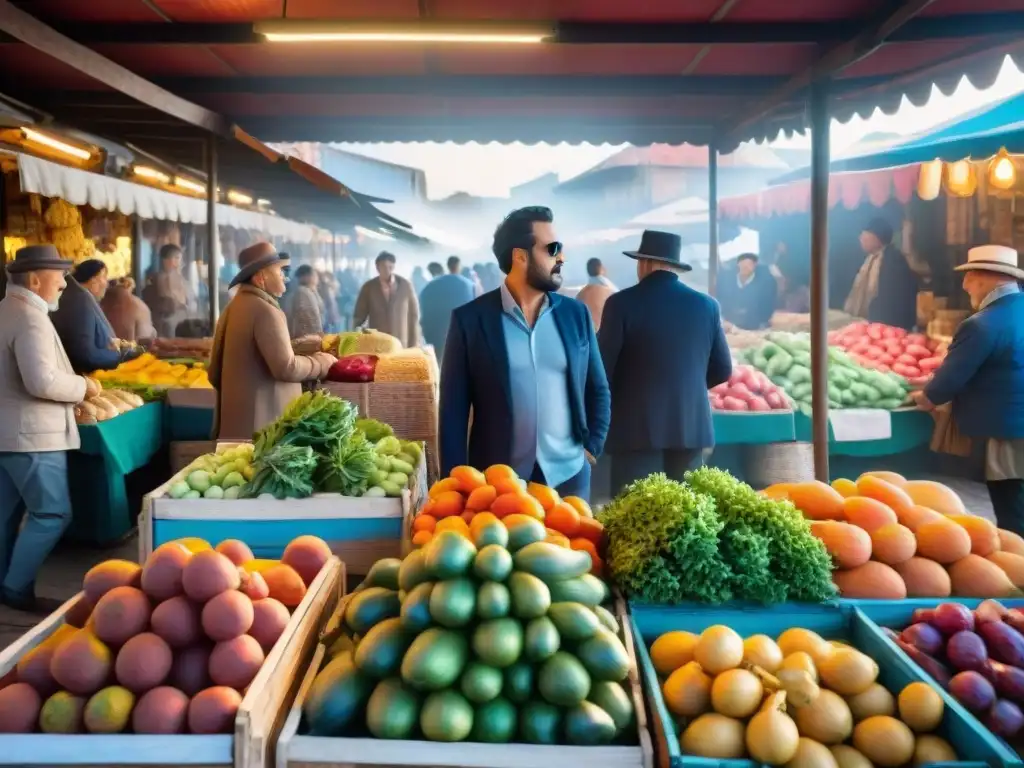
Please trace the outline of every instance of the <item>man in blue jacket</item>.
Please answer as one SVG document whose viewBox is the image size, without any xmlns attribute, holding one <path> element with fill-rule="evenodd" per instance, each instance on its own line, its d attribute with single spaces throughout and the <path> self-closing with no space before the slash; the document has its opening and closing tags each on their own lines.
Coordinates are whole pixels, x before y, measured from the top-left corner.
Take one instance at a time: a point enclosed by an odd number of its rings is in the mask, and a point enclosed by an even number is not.
<svg viewBox="0 0 1024 768">
<path fill-rule="evenodd" d="M 923 392 L 914 396 L 925 411 L 951 402 L 954 422 L 963 436 L 986 441 L 986 481 L 999 527 L 1024 535 L 1024 297 L 1017 283 L 1024 279 L 1024 270 L 1019 268 L 1017 251 L 1006 246 L 986 245 L 969 250 L 967 263 L 956 268 L 964 273 L 963 286 L 976 313 L 959 326 L 945 360 Z"/>
<path fill-rule="evenodd" d="M 552 211 L 542 207 L 528 207 L 511 212 L 494 231 L 493 252 L 506 279 L 501 286 L 453 312 L 442 363 L 440 402 L 440 444 L 442 471 L 446 476 L 454 466 L 468 464 L 482 470 L 494 464 L 508 464 L 522 477 L 554 487 L 564 496 L 575 495 L 589 500 L 591 463 L 602 452 L 610 415 L 610 394 L 589 312 L 583 304 L 559 295 L 564 254 L 554 232 Z"/>
<path fill-rule="evenodd" d="M 605 305 L 599 341 L 612 394 L 613 409 L 608 444 L 613 495 L 621 491 L 625 486 L 652 473 L 664 472 L 672 479 L 681 481 L 685 472 L 701 463 L 703 450 L 714 446 L 714 433 L 707 391 L 730 378 L 732 363 L 716 300 L 681 283 L 678 275 L 691 269 L 680 259 L 681 239 L 677 234 L 645 230 L 639 250 L 624 253 L 637 261 L 638 284 L 611 296 Z"/>
</svg>

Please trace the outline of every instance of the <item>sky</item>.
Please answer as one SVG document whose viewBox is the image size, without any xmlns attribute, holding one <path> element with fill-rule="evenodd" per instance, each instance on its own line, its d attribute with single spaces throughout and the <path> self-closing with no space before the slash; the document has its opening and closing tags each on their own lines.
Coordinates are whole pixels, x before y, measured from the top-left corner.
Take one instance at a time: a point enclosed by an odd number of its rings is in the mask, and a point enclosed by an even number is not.
<svg viewBox="0 0 1024 768">
<path fill-rule="evenodd" d="M 621 146 L 607 145 L 597 146 L 498 144 L 459 144 L 449 143 L 338 144 L 340 148 L 398 164 L 423 169 L 426 175 L 428 196 L 432 199 L 441 199 L 459 191 L 481 196 L 507 197 L 511 188 L 549 172 L 557 172 L 562 180 L 578 175 L 620 150 Z M 944 96 L 935 89 L 929 101 L 922 107 L 915 107 L 905 99 L 900 109 L 890 117 L 878 111 L 867 120 L 856 117 L 844 124 L 833 121 L 831 132 L 832 153 L 837 154 L 870 133 L 915 134 L 988 104 L 1024 91 L 1024 77 L 1008 56 L 996 81 L 990 89 L 981 92 L 964 79 L 951 96 Z M 807 135 L 773 141 L 772 146 L 789 147 L 810 147 Z"/>
</svg>

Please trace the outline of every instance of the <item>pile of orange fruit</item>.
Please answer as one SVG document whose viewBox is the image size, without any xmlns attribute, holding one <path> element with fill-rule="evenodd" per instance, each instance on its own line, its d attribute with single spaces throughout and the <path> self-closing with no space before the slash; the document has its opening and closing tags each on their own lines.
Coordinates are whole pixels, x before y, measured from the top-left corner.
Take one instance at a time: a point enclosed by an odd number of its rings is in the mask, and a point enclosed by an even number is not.
<svg viewBox="0 0 1024 768">
<path fill-rule="evenodd" d="M 417 549 L 428 543 L 436 532 L 452 530 L 470 538 L 474 521 L 500 520 L 508 527 L 526 518 L 543 522 L 548 534 L 547 540 L 564 547 L 588 552 L 594 565 L 593 572 L 599 575 L 603 569 L 602 550 L 604 529 L 585 500 L 575 496 L 560 497 L 556 490 L 541 484 L 523 481 L 508 465 L 494 465 L 484 471 L 468 466 L 460 466 L 453 469 L 447 478 L 438 481 L 429 489 L 429 497 L 415 517 L 412 526 L 412 543 Z"/>
</svg>

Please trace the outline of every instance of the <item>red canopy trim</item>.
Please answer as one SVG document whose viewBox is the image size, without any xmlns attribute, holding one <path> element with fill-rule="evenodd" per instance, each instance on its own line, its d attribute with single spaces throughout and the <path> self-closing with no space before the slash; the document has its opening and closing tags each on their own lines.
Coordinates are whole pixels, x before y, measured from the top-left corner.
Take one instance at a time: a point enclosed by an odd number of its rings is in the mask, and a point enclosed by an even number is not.
<svg viewBox="0 0 1024 768">
<path fill-rule="evenodd" d="M 904 204 L 908 203 L 915 193 L 920 171 L 920 163 L 898 167 L 862 172 L 833 173 L 830 177 L 828 203 L 830 209 L 841 203 L 846 210 L 853 210 L 865 203 L 880 207 L 893 198 Z M 810 180 L 799 180 L 789 184 L 766 188 L 760 192 L 719 200 L 719 219 L 744 220 L 760 219 L 808 212 L 810 208 Z"/>
</svg>

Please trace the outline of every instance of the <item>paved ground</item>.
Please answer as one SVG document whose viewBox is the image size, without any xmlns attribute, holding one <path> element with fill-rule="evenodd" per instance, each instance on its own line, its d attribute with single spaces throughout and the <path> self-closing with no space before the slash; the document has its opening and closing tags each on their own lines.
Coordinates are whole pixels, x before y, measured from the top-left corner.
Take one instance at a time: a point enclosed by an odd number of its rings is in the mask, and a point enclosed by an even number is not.
<svg viewBox="0 0 1024 768">
<path fill-rule="evenodd" d="M 68 546 L 59 548 L 49 559 L 40 574 L 37 591 L 40 596 L 61 601 L 68 599 L 80 590 L 82 578 L 92 566 L 104 560 L 115 558 L 137 560 L 138 546 L 135 536 L 112 549 L 85 548 Z M 993 519 L 992 510 L 984 484 L 961 480 L 935 478 L 947 483 L 960 494 L 968 508 L 975 513 Z M 5 647 L 37 622 L 40 618 L 0 606 L 0 647 Z"/>
</svg>

